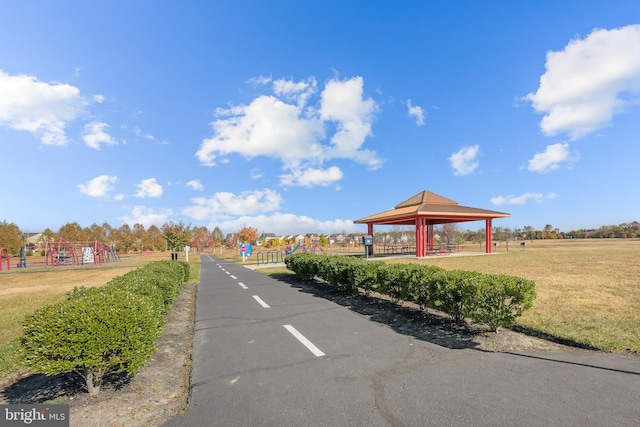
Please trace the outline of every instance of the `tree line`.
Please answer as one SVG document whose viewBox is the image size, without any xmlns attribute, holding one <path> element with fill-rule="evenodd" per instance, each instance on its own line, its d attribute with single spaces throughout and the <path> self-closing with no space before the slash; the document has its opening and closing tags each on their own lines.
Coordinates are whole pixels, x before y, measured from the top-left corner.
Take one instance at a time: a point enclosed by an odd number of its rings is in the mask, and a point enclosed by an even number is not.
<svg viewBox="0 0 640 427">
<path fill-rule="evenodd" d="M 16 224 L 3 221 L 0 225 L 0 246 L 8 249 L 10 254 L 17 254 L 23 245 L 29 249 L 42 249 L 47 242 L 55 242 L 62 239 L 68 242 L 76 242 L 89 243 L 97 241 L 102 245 L 114 246 L 118 252 L 122 253 L 150 251 L 181 250 L 195 242 L 205 241 L 209 244 L 221 244 L 226 241 L 221 230 L 217 227 L 211 232 L 205 227 L 192 227 L 183 223 L 167 222 L 160 227 L 153 225 L 147 228 L 138 223 L 132 227 L 125 223 L 116 229 L 106 222 L 101 225 L 95 223 L 88 227 L 82 227 L 76 222 L 67 223 L 55 231 L 48 228 L 43 231 L 37 241 L 31 244 L 26 243 L 29 235 L 21 230 Z"/>
<path fill-rule="evenodd" d="M 167 222 L 160 227 L 153 225 L 147 228 L 138 222 L 132 226 L 124 224 L 116 229 L 105 221 L 101 226 L 95 223 L 88 227 L 82 227 L 76 221 L 62 225 L 56 232 L 48 228 L 44 230 L 32 249 L 44 247 L 46 242 L 54 242 L 61 239 L 71 242 L 92 242 L 97 241 L 101 244 L 113 246 L 121 253 L 170 250 L 175 251 L 183 250 L 185 246 L 191 246 L 198 250 L 219 246 L 234 247 L 240 242 L 257 243 L 259 234 L 256 228 L 244 225 L 239 231 L 225 235 L 217 226 L 211 231 L 206 227 L 193 227 L 182 222 Z M 563 232 L 548 223 L 541 231 L 531 226 L 525 226 L 521 228 L 493 227 L 493 239 L 501 241 L 578 238 L 640 238 L 640 222 L 634 221 L 617 225 L 602 226 L 597 229 L 580 229 L 567 232 Z M 485 238 L 485 229 L 461 231 L 456 224 L 446 224 L 435 228 L 435 232 L 442 243 L 453 244 L 468 242 L 482 242 Z M 0 247 L 7 248 L 10 254 L 17 254 L 22 246 L 27 246 L 28 235 L 15 224 L 5 221 L 0 222 Z M 386 242 L 406 240 L 405 235 L 411 240 L 415 240 L 415 231 L 395 227 L 387 232 L 376 233 L 375 239 L 377 244 Z"/>
</svg>

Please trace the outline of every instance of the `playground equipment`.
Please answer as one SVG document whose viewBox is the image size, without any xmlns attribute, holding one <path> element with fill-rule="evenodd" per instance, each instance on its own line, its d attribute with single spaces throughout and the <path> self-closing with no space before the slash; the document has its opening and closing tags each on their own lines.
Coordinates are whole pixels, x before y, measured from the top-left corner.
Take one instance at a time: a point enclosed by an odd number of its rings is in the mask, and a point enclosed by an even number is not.
<svg viewBox="0 0 640 427">
<path fill-rule="evenodd" d="M 17 267 L 20 268 L 25 268 L 27 267 L 26 254 L 26 249 L 24 245 L 22 245 L 20 251 L 18 255 L 19 259 Z"/>
<path fill-rule="evenodd" d="M 100 245 L 97 240 L 92 242 L 70 242 L 62 238 L 54 242 L 46 242 L 45 247 L 45 260 L 43 264 L 46 267 L 51 267 L 67 265 L 81 265 L 88 264 L 101 265 L 105 262 L 112 262 L 121 260 L 114 246 Z"/>
<path fill-rule="evenodd" d="M 105 262 L 111 262 L 120 261 L 121 259 L 119 255 L 116 250 L 115 245 L 107 246 L 109 245 L 104 245 L 102 249 L 103 249 L 103 257 Z"/>
<path fill-rule="evenodd" d="M 317 253 L 318 251 L 324 254 L 327 254 L 327 251 L 320 244 L 316 242 L 312 242 L 310 246 L 308 246 L 304 243 L 300 243 L 293 248 L 289 254 L 293 254 L 297 251 L 304 253 L 304 252 L 308 252 Z"/>
<path fill-rule="evenodd" d="M 6 261 L 7 270 L 10 270 L 10 255 L 8 250 L 9 249 L 0 247 L 0 272 L 2 269 L 2 260 L 5 259 Z"/>
</svg>

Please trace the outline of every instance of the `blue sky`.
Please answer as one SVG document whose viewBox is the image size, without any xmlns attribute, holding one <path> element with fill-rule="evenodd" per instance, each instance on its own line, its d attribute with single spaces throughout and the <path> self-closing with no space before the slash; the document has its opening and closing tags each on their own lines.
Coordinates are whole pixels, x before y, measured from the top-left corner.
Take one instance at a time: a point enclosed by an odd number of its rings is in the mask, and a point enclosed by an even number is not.
<svg viewBox="0 0 640 427">
<path fill-rule="evenodd" d="M 202 1 L 1 1 L 0 14 L 0 169 L 3 179 L 0 201 L 0 217 L 26 231 L 56 230 L 66 223 L 159 226 L 170 220 L 232 232 L 245 225 L 276 234 L 366 231 L 352 221 L 390 208 L 425 189 L 465 205 L 511 213 L 511 218 L 494 221 L 495 226 L 543 228 L 547 224 L 565 231 L 640 220 L 639 174 L 640 143 L 640 2 L 632 1 Z M 461 224 L 462 229 L 481 229 L 483 222 Z"/>
</svg>

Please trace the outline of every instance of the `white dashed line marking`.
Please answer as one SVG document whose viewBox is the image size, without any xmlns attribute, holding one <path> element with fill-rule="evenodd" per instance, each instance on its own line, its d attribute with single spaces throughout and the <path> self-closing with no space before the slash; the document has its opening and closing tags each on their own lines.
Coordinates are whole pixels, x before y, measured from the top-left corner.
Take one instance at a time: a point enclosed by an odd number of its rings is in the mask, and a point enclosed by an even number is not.
<svg viewBox="0 0 640 427">
<path fill-rule="evenodd" d="M 305 337 L 296 330 L 293 326 L 289 325 L 283 325 L 290 333 L 311 351 L 316 357 L 320 357 L 326 354 L 319 349 Z"/>
<path fill-rule="evenodd" d="M 263 301 L 259 296 L 255 295 L 251 296 L 263 307 L 266 308 L 270 308 L 270 306 Z"/>
<path fill-rule="evenodd" d="M 238 285 L 244 289 L 248 289 L 248 287 L 241 282 L 238 282 Z"/>
</svg>

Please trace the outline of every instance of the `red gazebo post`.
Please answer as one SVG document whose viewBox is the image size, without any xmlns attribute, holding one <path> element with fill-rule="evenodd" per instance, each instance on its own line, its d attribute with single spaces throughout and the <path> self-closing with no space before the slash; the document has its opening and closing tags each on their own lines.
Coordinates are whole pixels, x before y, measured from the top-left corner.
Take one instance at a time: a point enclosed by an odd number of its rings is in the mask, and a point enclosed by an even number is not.
<svg viewBox="0 0 640 427">
<path fill-rule="evenodd" d="M 428 224 L 427 229 L 427 241 L 429 249 L 433 250 L 434 244 L 434 225 L 432 224 Z"/>
<path fill-rule="evenodd" d="M 486 253 L 492 253 L 492 245 L 493 247 L 492 240 L 492 220 L 493 219 L 490 218 L 486 219 L 486 232 L 485 230 L 486 236 Z"/>
<path fill-rule="evenodd" d="M 422 257 L 426 256 L 426 247 L 428 240 L 428 225 L 426 225 L 426 218 L 416 218 L 416 257 Z"/>
</svg>

